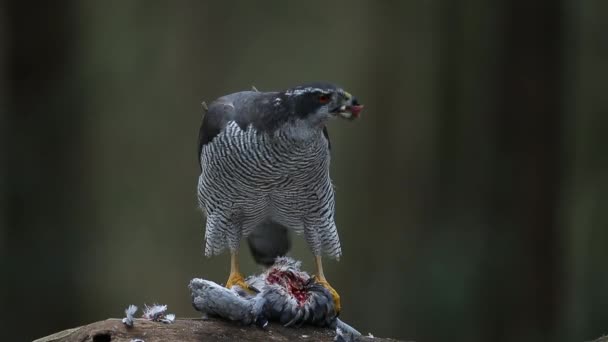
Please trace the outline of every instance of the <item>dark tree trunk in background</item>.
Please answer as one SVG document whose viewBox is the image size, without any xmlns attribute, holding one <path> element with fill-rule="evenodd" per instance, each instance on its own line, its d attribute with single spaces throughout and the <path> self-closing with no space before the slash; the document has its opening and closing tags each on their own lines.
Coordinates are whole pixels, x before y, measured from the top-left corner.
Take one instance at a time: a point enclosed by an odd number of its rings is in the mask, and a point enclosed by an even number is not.
<svg viewBox="0 0 608 342">
<path fill-rule="evenodd" d="M 488 252 L 486 263 L 491 288 L 487 290 L 488 299 L 485 303 L 487 340 L 500 341 L 526 340 L 531 337 L 536 341 L 554 341 L 559 316 L 563 276 L 561 228 L 557 221 L 562 164 L 562 139 L 561 135 L 562 111 L 562 29 L 561 6 L 559 1 L 518 1 L 502 1 L 503 9 L 501 13 L 502 32 L 498 31 L 496 39 L 502 42 L 496 66 L 497 86 L 495 100 L 494 144 L 493 197 L 489 214 L 491 227 L 488 238 Z"/>
<path fill-rule="evenodd" d="M 82 155 L 82 124 L 86 117 L 82 109 L 83 96 L 73 70 L 78 61 L 74 24 L 77 19 L 75 3 L 66 2 L 36 3 L 9 1 L 4 4 L 3 40 L 6 107 L 4 115 L 4 134 L 1 149 L 5 180 L 2 194 L 4 233 L 8 243 L 2 251 L 2 271 L 7 278 L 2 303 L 12 317 L 18 317 L 35 322 L 28 332 L 4 328 L 2 339 L 8 341 L 26 340 L 54 331 L 57 327 L 74 325 L 79 320 L 72 316 L 80 304 L 78 289 L 79 275 L 72 272 L 74 264 L 78 262 L 79 249 L 82 244 L 82 220 L 85 215 L 81 210 L 84 191 L 80 185 L 85 173 Z M 29 299 L 13 294 L 27 293 L 36 298 L 36 307 L 31 307 Z M 62 306 L 50 305 L 56 298 L 62 298 Z M 43 253 L 51 249 L 53 254 Z"/>
<path fill-rule="evenodd" d="M 7 119 L 8 115 L 7 104 L 8 98 L 6 77 L 7 71 L 6 64 L 6 49 L 4 45 L 6 40 L 7 34 L 5 25 L 6 21 L 6 13 L 3 2 L 0 2 L 0 257 L 5 247 L 6 241 L 4 234 L 4 228 L 6 224 L 6 203 L 7 199 L 5 195 L 5 189 L 7 186 L 7 182 L 5 166 L 8 161 L 8 149 L 5 147 L 8 145 L 7 132 Z M 0 267 L 2 265 L 0 260 Z"/>
<path fill-rule="evenodd" d="M 608 155 L 605 150 L 608 145 L 608 100 L 605 86 L 608 75 L 608 45 L 604 36 L 608 29 L 608 21 L 604 18 L 608 12 L 608 2 L 600 0 L 580 2 L 567 2 L 564 12 L 568 14 L 568 39 L 565 54 L 567 65 L 567 91 L 564 95 L 569 101 L 567 120 L 564 124 L 564 130 L 567 134 L 569 163 L 566 169 L 567 175 L 564 194 L 564 220 L 568 225 L 567 237 L 569 257 L 568 272 L 568 306 L 564 318 L 564 326 L 571 328 L 569 340 L 590 340 L 595 336 L 605 335 L 608 324 L 608 317 L 606 309 L 608 305 L 606 267 L 608 256 L 608 220 L 606 206 L 608 202 Z M 569 39 L 576 36 L 575 42 Z"/>
<path fill-rule="evenodd" d="M 479 317 L 469 320 L 477 326 L 470 328 L 472 338 L 487 341 L 548 341 L 553 339 L 561 308 L 562 272 L 561 228 L 556 221 L 559 199 L 562 141 L 560 134 L 562 118 L 561 101 L 561 71 L 562 41 L 560 3 L 552 1 L 500 1 L 489 4 L 483 1 L 470 0 L 463 3 L 445 2 L 441 8 L 439 93 L 442 97 L 438 130 L 438 177 L 435 197 L 439 199 L 432 211 L 436 220 L 447 221 L 428 225 L 434 228 L 461 229 L 453 242 L 462 245 L 463 258 L 479 265 L 472 267 L 477 270 L 476 300 L 480 310 L 470 312 Z M 462 282 L 470 281 L 463 266 Z M 484 236 L 485 240 L 475 243 L 474 239 Z M 432 236 L 442 232 L 428 232 Z M 474 255 L 476 247 L 481 255 Z"/>
</svg>

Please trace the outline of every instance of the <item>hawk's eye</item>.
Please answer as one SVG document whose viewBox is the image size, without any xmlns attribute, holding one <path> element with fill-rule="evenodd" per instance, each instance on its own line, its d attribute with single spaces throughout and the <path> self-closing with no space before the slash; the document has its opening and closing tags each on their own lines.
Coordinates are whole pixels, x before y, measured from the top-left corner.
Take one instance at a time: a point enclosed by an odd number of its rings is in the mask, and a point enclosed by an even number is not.
<svg viewBox="0 0 608 342">
<path fill-rule="evenodd" d="M 318 101 L 323 104 L 327 103 L 331 100 L 330 99 L 329 95 L 324 94 L 320 94 L 319 96 L 318 94 Z"/>
</svg>

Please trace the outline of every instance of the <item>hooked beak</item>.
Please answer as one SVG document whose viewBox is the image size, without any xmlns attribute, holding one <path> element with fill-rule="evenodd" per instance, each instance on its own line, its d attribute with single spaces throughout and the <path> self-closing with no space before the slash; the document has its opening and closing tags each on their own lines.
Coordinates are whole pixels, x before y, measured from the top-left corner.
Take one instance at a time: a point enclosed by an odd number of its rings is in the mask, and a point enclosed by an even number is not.
<svg viewBox="0 0 608 342">
<path fill-rule="evenodd" d="M 346 104 L 342 105 L 342 106 L 337 108 L 334 112 L 341 117 L 346 119 L 353 120 L 358 118 L 364 106 L 358 103 L 357 99 L 353 97 L 350 97 Z"/>
</svg>

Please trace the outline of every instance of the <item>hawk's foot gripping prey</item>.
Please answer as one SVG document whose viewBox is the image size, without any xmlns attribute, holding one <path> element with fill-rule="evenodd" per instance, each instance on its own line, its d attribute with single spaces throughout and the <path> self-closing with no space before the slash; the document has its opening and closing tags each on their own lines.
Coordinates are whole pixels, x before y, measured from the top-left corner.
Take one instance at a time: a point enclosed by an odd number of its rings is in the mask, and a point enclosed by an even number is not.
<svg viewBox="0 0 608 342">
<path fill-rule="evenodd" d="M 232 271 L 229 276 L 228 280 L 226 284 L 226 288 L 231 288 L 234 286 L 238 286 L 246 290 L 252 291 L 247 284 L 243 276 L 240 272 L 236 272 L 232 273 Z"/>
<path fill-rule="evenodd" d="M 317 277 L 315 277 L 315 282 L 327 289 L 330 293 L 333 299 L 335 311 L 339 314 L 341 310 L 341 304 L 340 297 L 336 290 L 329 284 L 325 278 L 321 279 Z"/>
<path fill-rule="evenodd" d="M 335 311 L 339 314 L 341 310 L 341 304 L 340 297 L 336 290 L 332 287 L 326 279 L 324 275 L 321 256 L 316 256 L 315 258 L 316 272 L 314 278 L 315 282 L 327 289 L 331 295 L 333 299 Z"/>
<path fill-rule="evenodd" d="M 248 285 L 239 269 L 238 257 L 238 253 L 231 253 L 231 269 L 230 274 L 228 280 L 226 284 L 226 288 L 231 288 L 234 286 L 238 286 L 244 290 L 248 291 L 251 294 L 258 292 L 253 288 Z"/>
</svg>

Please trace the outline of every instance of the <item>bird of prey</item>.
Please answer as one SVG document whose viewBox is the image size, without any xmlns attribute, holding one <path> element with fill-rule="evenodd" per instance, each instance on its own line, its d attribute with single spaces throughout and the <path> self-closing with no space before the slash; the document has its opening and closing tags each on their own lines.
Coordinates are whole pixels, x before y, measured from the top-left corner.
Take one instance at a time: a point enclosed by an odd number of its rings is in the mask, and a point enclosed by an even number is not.
<svg viewBox="0 0 608 342">
<path fill-rule="evenodd" d="M 337 311 L 340 311 L 340 297 L 327 281 L 323 273 L 322 254 L 337 258 L 342 254 L 334 216 L 335 211 L 334 190 L 330 178 L 330 142 L 326 122 L 337 117 L 352 120 L 358 118 L 363 107 L 352 95 L 336 85 L 323 82 L 315 82 L 275 92 L 243 91 L 221 97 L 209 104 L 199 132 L 199 162 L 202 170 L 198 180 L 198 202 L 206 217 L 205 242 L 205 255 L 210 256 L 218 254 L 228 247 L 231 255 L 231 268 L 226 287 L 237 285 L 250 290 L 239 270 L 238 249 L 242 237 L 251 235 L 256 237 L 249 241 L 256 259 L 273 258 L 287 252 L 289 241 L 285 236 L 287 229 L 303 235 L 315 259 L 315 280 L 329 290 L 333 297 Z"/>
</svg>

